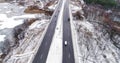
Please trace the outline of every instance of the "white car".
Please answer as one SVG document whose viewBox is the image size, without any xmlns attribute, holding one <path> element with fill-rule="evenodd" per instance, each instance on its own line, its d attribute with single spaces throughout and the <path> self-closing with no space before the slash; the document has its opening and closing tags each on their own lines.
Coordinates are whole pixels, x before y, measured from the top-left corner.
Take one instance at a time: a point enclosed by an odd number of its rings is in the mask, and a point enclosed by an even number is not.
<svg viewBox="0 0 120 63">
<path fill-rule="evenodd" d="M 66 47 L 68 43 L 67 42 L 66 40 L 64 43 Z"/>
</svg>

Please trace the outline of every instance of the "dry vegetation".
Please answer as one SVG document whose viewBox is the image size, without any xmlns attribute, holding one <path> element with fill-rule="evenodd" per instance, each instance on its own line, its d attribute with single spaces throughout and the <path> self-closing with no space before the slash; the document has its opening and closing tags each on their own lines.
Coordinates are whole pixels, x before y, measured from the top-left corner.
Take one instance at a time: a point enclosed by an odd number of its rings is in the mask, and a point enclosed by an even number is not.
<svg viewBox="0 0 120 63">
<path fill-rule="evenodd" d="M 114 17 L 118 16 L 115 14 L 117 13 L 112 10 L 107 10 L 103 9 L 103 7 L 99 5 L 97 6 L 98 5 L 94 6 L 90 5 L 92 6 L 87 6 L 83 8 L 84 12 L 85 12 L 84 15 L 87 19 L 88 21 L 92 23 L 96 23 L 99 24 L 100 27 L 102 24 L 104 30 L 105 28 L 106 32 L 102 32 L 105 34 L 103 35 L 108 34 L 109 34 L 109 37 L 115 46 L 120 49 L 120 43 L 119 45 L 120 39 L 119 40 L 120 34 L 120 32 L 119 34 L 120 30 L 120 22 L 118 21 L 114 21 Z"/>
<path fill-rule="evenodd" d="M 54 12 L 46 9 L 39 9 L 39 7 L 34 5 L 31 6 L 28 6 L 25 10 L 24 12 L 27 13 L 33 13 L 31 14 L 36 13 L 45 13 L 46 15 L 50 15 L 50 17 L 53 13 Z"/>
</svg>

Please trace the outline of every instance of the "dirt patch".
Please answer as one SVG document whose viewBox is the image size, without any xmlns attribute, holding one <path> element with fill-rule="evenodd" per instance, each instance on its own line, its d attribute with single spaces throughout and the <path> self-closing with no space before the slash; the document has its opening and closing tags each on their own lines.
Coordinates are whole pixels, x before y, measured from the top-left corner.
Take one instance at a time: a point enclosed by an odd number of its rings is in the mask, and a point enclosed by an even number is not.
<svg viewBox="0 0 120 63">
<path fill-rule="evenodd" d="M 28 6 L 25 10 L 24 12 L 26 13 L 30 13 L 34 14 L 35 13 L 44 13 L 46 15 L 50 15 L 50 17 L 53 13 L 53 11 L 46 9 L 39 9 L 39 7 L 37 6 Z"/>
</svg>

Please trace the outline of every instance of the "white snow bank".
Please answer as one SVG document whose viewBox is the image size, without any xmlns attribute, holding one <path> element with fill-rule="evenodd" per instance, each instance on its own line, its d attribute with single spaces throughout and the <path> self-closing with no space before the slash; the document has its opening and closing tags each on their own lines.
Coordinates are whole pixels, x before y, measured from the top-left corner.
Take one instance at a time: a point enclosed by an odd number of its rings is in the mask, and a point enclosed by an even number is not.
<svg viewBox="0 0 120 63">
<path fill-rule="evenodd" d="M 5 40 L 3 39 L 7 36 L 5 35 L 0 35 L 0 42 Z"/>
<path fill-rule="evenodd" d="M 0 21 L 1 21 L 0 24 L 1 24 L 0 29 L 8 28 L 12 28 L 18 25 L 22 24 L 25 18 L 35 18 L 35 15 L 33 14 L 24 15 L 18 16 L 14 16 L 10 18 L 8 18 L 6 14 L 0 14 L 0 18 L 1 16 Z"/>
</svg>

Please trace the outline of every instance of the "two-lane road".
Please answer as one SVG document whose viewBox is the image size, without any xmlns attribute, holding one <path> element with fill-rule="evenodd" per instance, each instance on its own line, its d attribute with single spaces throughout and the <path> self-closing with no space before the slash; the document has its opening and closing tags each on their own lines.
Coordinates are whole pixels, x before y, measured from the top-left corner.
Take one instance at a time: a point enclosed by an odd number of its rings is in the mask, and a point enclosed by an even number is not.
<svg viewBox="0 0 120 63">
<path fill-rule="evenodd" d="M 75 63 L 74 55 L 73 48 L 72 40 L 71 29 L 70 23 L 69 8 L 69 0 L 66 0 L 65 3 L 63 13 L 63 43 L 62 41 L 63 45 L 63 52 L 62 63 Z M 52 19 L 51 17 L 51 22 L 48 27 L 45 35 L 40 46 L 36 55 L 33 61 L 33 63 L 46 63 L 46 61 L 48 54 L 49 50 L 52 40 L 53 36 L 55 32 L 56 23 L 57 23 L 59 16 L 58 18 L 59 12 L 61 9 L 61 5 L 62 7 L 63 0 L 60 0 L 58 5 L 54 13 Z M 68 43 L 66 47 L 65 45 L 65 41 Z"/>
<path fill-rule="evenodd" d="M 69 8 L 69 0 L 66 0 L 64 9 L 63 20 L 63 62 L 61 63 L 75 63 L 74 56 L 73 46 L 72 41 L 71 28 L 70 21 Z M 65 46 L 65 40 L 67 42 L 67 46 Z"/>
<path fill-rule="evenodd" d="M 45 35 L 40 46 L 36 55 L 32 63 L 46 63 L 46 61 L 48 53 L 52 40 L 55 30 L 56 24 L 58 18 L 59 12 L 60 11 L 63 0 L 60 0 L 58 5 L 56 9 L 55 10 L 53 17 L 51 18 L 51 22 L 48 27 Z"/>
</svg>

